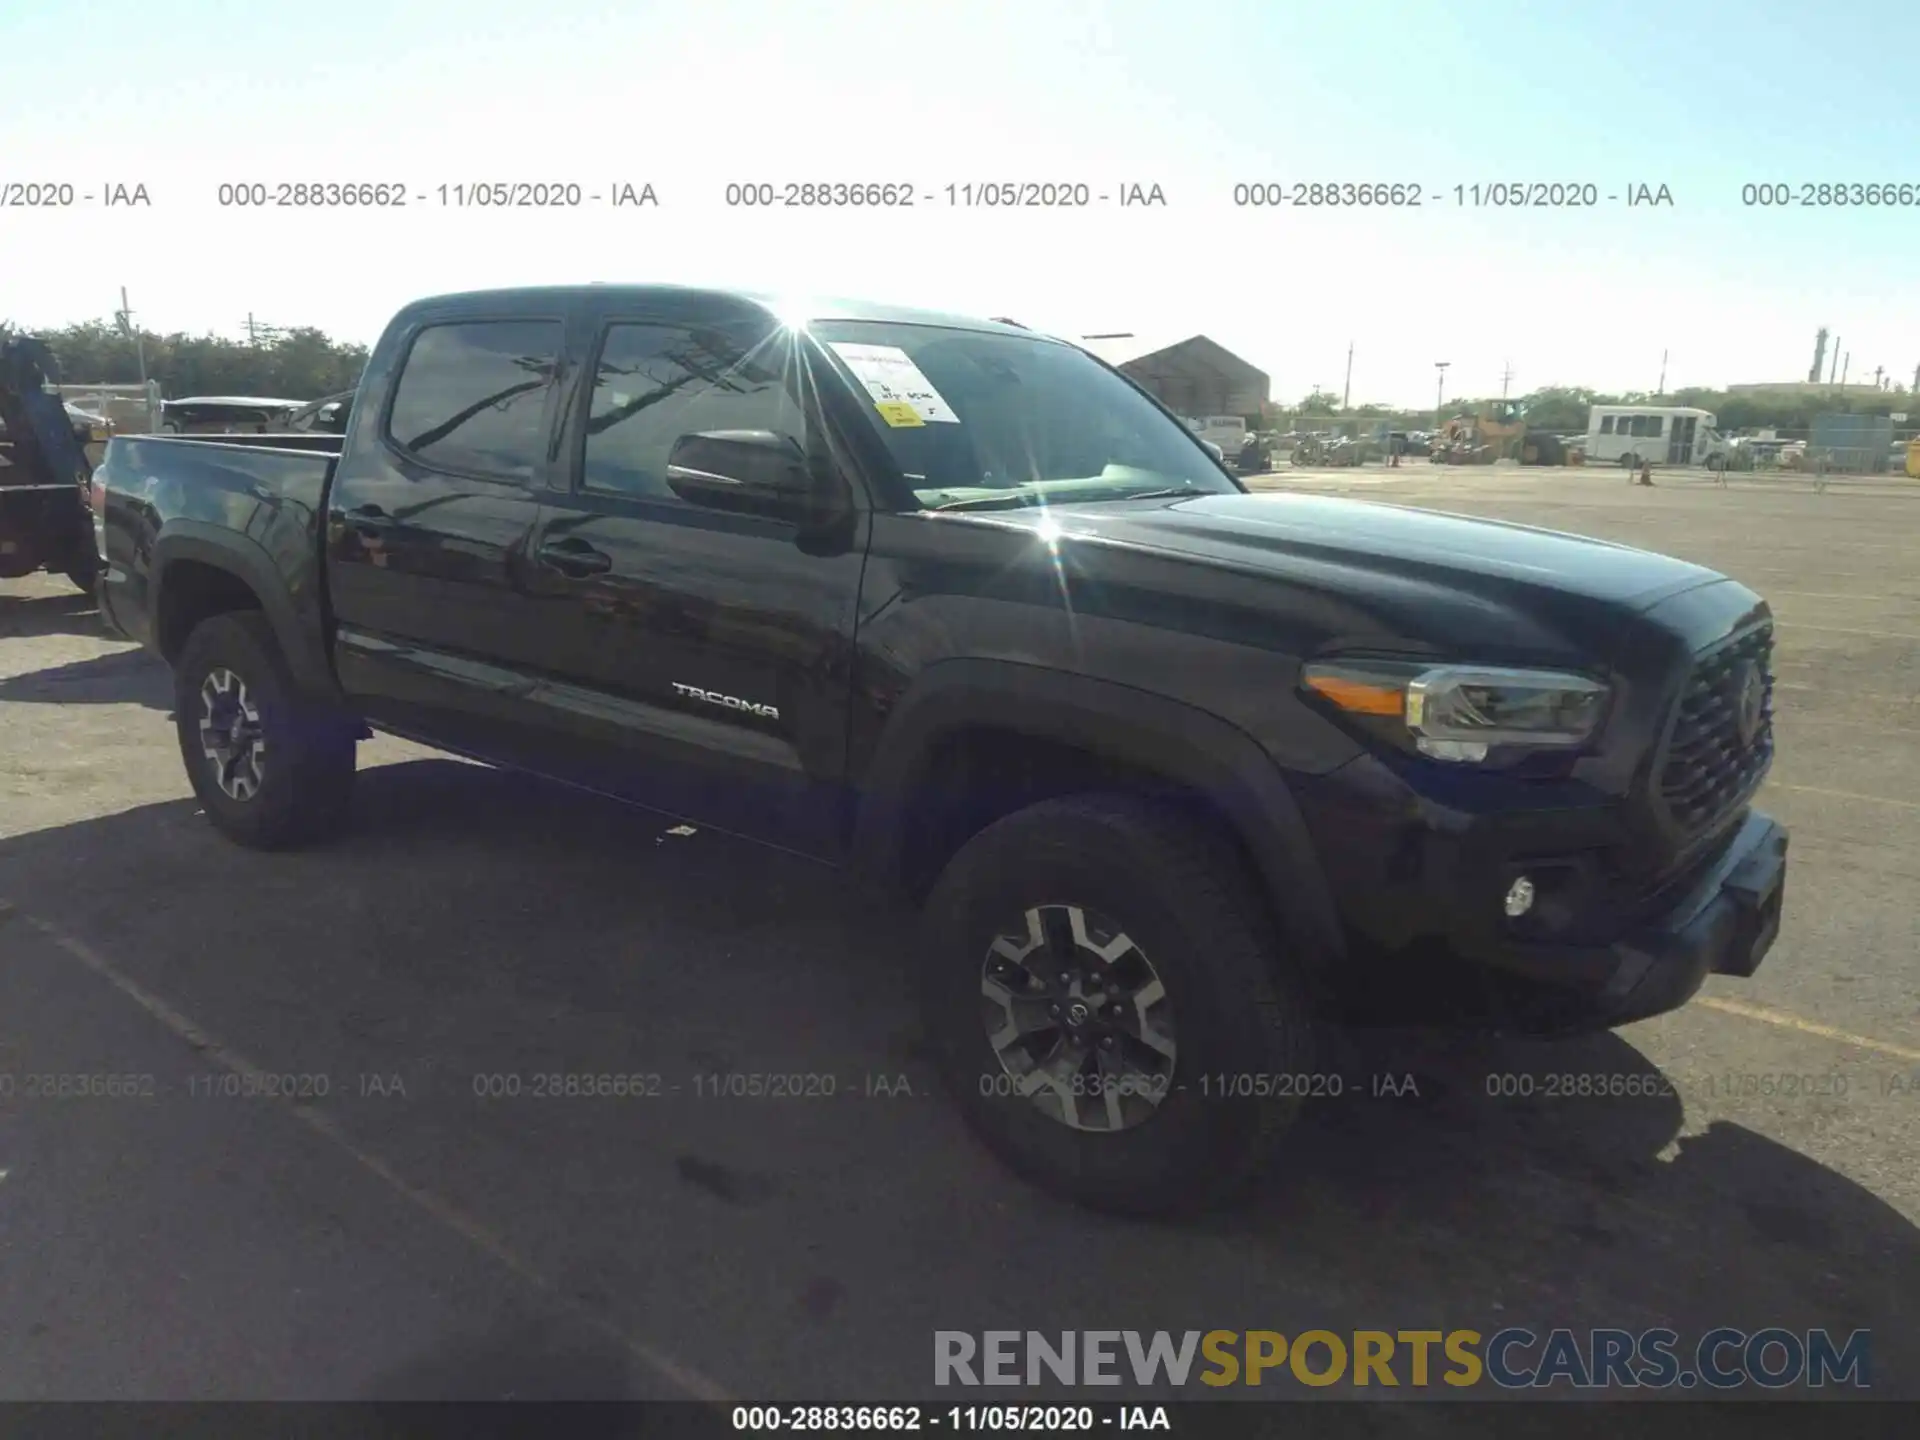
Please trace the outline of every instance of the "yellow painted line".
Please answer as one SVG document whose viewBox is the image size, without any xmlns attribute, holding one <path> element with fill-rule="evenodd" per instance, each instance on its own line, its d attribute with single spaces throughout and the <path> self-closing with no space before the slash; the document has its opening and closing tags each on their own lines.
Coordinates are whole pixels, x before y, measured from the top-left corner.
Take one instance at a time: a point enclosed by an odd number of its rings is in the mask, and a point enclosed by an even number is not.
<svg viewBox="0 0 1920 1440">
<path fill-rule="evenodd" d="M 1783 629 L 1804 630 L 1827 633 L 1835 633 L 1880 638 L 1920 641 L 1920 634 L 1909 632 L 1894 632 L 1871 629 L 1815 625 L 1786 620 L 1776 620 L 1776 627 Z"/>
<path fill-rule="evenodd" d="M 648 1369 L 695 1399 L 725 1404 L 733 1398 L 715 1382 L 656 1347 L 635 1338 L 576 1301 L 566 1291 L 513 1251 L 501 1237 L 439 1196 L 408 1181 L 383 1160 L 360 1147 L 329 1117 L 299 1102 L 288 1105 L 288 1113 L 345 1154 L 388 1187 L 533 1288 L 549 1296 L 619 1346 Z M 271 1094 L 270 1077 L 263 1070 L 216 1040 L 189 1018 L 127 977 L 88 944 L 0 899 L 0 918 L 20 918 L 93 974 L 108 983 L 201 1056 L 258 1088 L 256 1093 Z"/>
<path fill-rule="evenodd" d="M 1909 1062 L 1920 1062 L 1920 1050 L 1860 1035 L 1801 1018 L 1789 1013 L 1716 996 L 1696 997 L 1696 1005 L 1789 1030 L 1826 1039 Z"/>
<path fill-rule="evenodd" d="M 1776 679 L 1775 688 L 1795 691 L 1824 693 L 1838 700 L 1863 700 L 1884 701 L 1910 705 L 1920 704 L 1920 691 L 1907 694 L 1839 689 L 1831 686 L 1786 681 Z M 1810 664 L 1806 661 L 1793 661 L 1787 663 Z"/>
<path fill-rule="evenodd" d="M 1898 601 L 1909 603 L 1920 603 L 1912 601 L 1907 597 L 1896 597 L 1862 594 L 1851 592 L 1810 592 L 1770 589 L 1767 596 L 1783 596 L 1795 598 L 1825 598 L 1881 602 Z"/>
<path fill-rule="evenodd" d="M 1768 781 L 1766 789 L 1803 793 L 1807 793 L 1857 802 L 1886 805 L 1907 809 L 1920 810 L 1920 802 L 1889 797 L 1868 795 L 1833 789 Z"/>
</svg>

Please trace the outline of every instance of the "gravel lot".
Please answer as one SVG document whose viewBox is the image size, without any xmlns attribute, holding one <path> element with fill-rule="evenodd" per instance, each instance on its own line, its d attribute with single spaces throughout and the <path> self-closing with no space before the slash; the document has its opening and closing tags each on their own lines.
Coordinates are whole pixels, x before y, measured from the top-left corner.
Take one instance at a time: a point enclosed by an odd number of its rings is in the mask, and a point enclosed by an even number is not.
<svg viewBox="0 0 1920 1440">
<path fill-rule="evenodd" d="M 1180 1228 L 1100 1220 L 1030 1193 L 976 1149 L 930 1084 L 907 993 L 905 927 L 862 910 L 814 867 L 386 739 L 365 746 L 355 834 L 311 854 L 264 857 L 221 842 L 196 814 L 175 749 L 164 670 L 100 631 L 88 604 L 51 577 L 0 583 L 0 1072 L 17 1080 L 0 1099 L 0 1398 L 341 1398 L 375 1396 L 914 1398 L 931 1392 L 934 1329 L 1434 1328 L 1871 1328 L 1876 1390 L 1920 1394 L 1920 899 L 1920 483 L 1661 476 L 1655 489 L 1631 488 L 1617 473 L 1415 468 L 1275 475 L 1259 488 L 1327 490 L 1532 523 L 1668 550 L 1734 574 L 1770 596 L 1780 620 L 1781 756 L 1763 800 L 1795 833 L 1784 935 L 1754 981 L 1717 980 L 1684 1012 L 1571 1046 L 1466 1044 L 1413 1035 L 1356 1040 L 1352 1073 L 1414 1073 L 1418 1095 L 1331 1101 L 1307 1120 L 1270 1194 L 1247 1211 Z M 1489 1097 L 1490 1074 L 1655 1075 L 1679 1098 L 1558 1100 Z M 480 1098 L 489 1076 L 659 1074 L 666 1092 L 649 1098 Z M 833 1099 L 777 1100 L 697 1096 L 694 1075 L 712 1070 L 833 1075 Z M 134 1076 L 135 1097 L 27 1098 L 24 1076 Z M 323 1094 L 301 1105 L 244 1095 L 260 1071 Z"/>
</svg>

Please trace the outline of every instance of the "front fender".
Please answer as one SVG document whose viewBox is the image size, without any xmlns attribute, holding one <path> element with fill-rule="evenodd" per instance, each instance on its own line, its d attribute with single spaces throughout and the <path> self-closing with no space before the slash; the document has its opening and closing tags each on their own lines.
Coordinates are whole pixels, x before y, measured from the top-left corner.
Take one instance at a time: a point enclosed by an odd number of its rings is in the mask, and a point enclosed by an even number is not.
<svg viewBox="0 0 1920 1440">
<path fill-rule="evenodd" d="M 1317 966 L 1344 954 L 1343 933 L 1310 832 L 1283 773 L 1248 734 L 1204 710 L 1121 684 L 1009 661 L 955 658 L 932 665 L 917 678 L 891 713 L 861 783 L 850 862 L 862 879 L 889 889 L 899 888 L 913 798 L 929 777 L 929 766 L 943 738 L 961 730 L 987 727 L 1071 746 L 1161 776 L 1211 801 L 1240 838 L 1295 950 Z"/>
</svg>

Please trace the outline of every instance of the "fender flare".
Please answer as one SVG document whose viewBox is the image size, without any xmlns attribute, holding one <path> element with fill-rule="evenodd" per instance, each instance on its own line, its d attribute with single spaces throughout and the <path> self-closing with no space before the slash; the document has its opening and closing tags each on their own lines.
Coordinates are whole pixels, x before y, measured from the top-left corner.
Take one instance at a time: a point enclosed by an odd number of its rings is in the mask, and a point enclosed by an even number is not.
<svg viewBox="0 0 1920 1440">
<path fill-rule="evenodd" d="M 160 641 L 160 620 L 169 570 L 180 561 L 193 561 L 224 572 L 244 583 L 257 598 L 298 686 L 313 697 L 338 702 L 340 694 L 322 634 L 302 623 L 296 602 L 281 568 L 266 549 L 249 536 L 232 529 L 197 520 L 177 519 L 165 523 L 153 545 L 150 613 L 156 650 Z"/>
<path fill-rule="evenodd" d="M 902 865 L 912 800 L 943 737 L 962 729 L 991 728 L 1063 743 L 1164 776 L 1208 799 L 1226 819 L 1254 863 L 1256 875 L 1296 951 L 1316 967 L 1344 956 L 1345 936 L 1310 831 L 1282 771 L 1246 732 L 1205 710 L 1125 685 L 1016 662 L 967 658 L 938 662 L 920 675 L 892 711 L 861 782 L 850 855 L 852 869 L 868 883 L 897 892 L 903 881 Z"/>
</svg>

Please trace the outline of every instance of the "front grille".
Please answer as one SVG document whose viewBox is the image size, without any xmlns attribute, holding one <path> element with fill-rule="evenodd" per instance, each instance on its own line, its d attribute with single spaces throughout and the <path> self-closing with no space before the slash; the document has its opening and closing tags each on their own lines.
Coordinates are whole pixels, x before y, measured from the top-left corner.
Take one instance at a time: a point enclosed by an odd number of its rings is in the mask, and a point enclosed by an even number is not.
<svg viewBox="0 0 1920 1440">
<path fill-rule="evenodd" d="M 1674 822 L 1689 833 L 1708 826 L 1746 799 L 1764 776 L 1774 754 L 1773 720 L 1772 627 L 1768 622 L 1697 658 L 1693 671 L 1673 717 L 1659 782 L 1661 800 Z M 1748 734 L 1742 731 L 1743 705 L 1752 716 L 1751 686 L 1758 688 L 1757 720 Z"/>
</svg>

